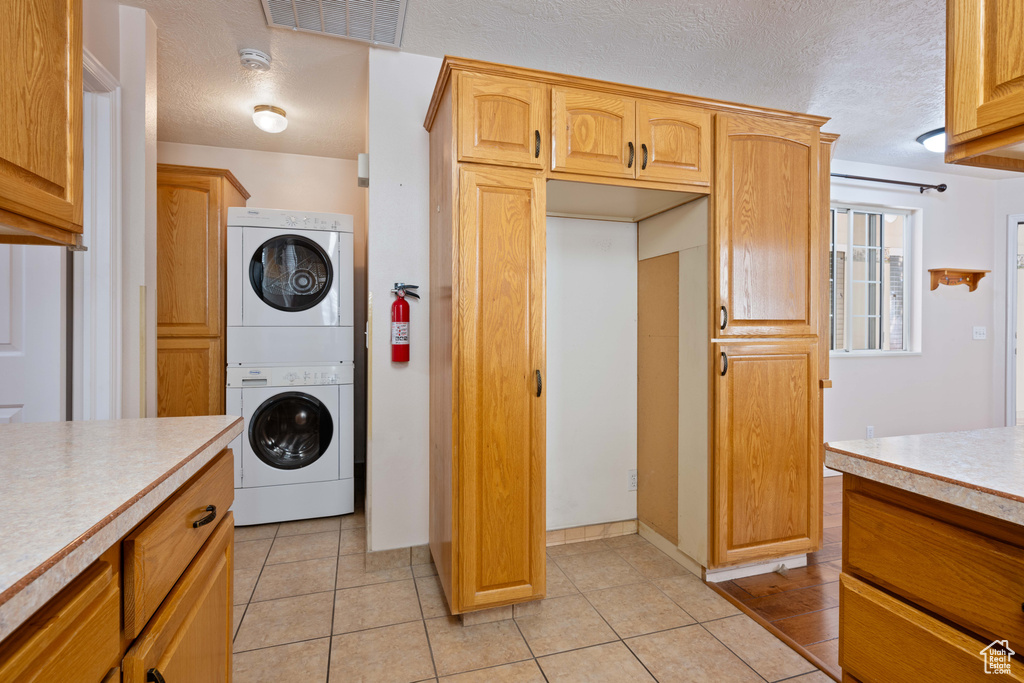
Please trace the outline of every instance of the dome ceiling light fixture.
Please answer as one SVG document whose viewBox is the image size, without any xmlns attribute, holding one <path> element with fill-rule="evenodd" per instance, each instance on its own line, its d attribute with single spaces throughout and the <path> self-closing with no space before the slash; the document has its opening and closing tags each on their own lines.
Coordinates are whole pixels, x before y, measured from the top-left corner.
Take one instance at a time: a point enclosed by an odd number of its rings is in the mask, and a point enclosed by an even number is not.
<svg viewBox="0 0 1024 683">
<path fill-rule="evenodd" d="M 921 144 L 929 151 L 936 153 L 944 153 L 946 148 L 946 134 L 944 128 L 939 128 L 925 133 L 916 138 L 916 141 Z"/>
<path fill-rule="evenodd" d="M 282 132 L 286 129 L 288 124 L 285 110 L 271 105 L 262 104 L 254 107 L 253 120 L 254 124 L 260 129 L 268 133 L 278 133 Z"/>
</svg>

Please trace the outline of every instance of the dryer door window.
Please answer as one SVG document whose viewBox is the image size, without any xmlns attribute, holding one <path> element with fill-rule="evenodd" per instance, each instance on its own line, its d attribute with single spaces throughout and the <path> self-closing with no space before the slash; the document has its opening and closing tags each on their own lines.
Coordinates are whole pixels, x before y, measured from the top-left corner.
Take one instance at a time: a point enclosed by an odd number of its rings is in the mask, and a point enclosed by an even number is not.
<svg viewBox="0 0 1024 683">
<path fill-rule="evenodd" d="M 298 235 L 282 235 L 268 240 L 255 250 L 250 262 L 249 275 L 251 286 L 262 301 L 275 309 L 292 312 L 303 311 L 315 306 L 326 297 L 330 290 L 333 274 L 330 258 L 321 246 L 309 239 Z"/>
<path fill-rule="evenodd" d="M 258 458 L 269 466 L 279 469 L 292 470 L 303 468 L 318 460 L 326 451 L 331 441 L 334 428 L 333 421 L 326 406 L 316 398 L 300 392 L 286 392 L 272 397 L 259 406 L 250 421 L 249 430 L 250 445 Z"/>
</svg>

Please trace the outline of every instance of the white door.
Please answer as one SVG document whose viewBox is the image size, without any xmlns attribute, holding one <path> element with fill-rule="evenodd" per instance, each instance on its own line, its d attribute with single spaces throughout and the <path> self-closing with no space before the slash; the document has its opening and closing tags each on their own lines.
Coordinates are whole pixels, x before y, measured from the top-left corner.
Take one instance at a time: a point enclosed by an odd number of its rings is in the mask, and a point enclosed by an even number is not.
<svg viewBox="0 0 1024 683">
<path fill-rule="evenodd" d="M 56 246 L 29 246 L 0 244 L 0 423 L 55 421 L 64 419 L 65 411 L 64 354 L 65 345 L 64 300 L 66 249 Z"/>
</svg>

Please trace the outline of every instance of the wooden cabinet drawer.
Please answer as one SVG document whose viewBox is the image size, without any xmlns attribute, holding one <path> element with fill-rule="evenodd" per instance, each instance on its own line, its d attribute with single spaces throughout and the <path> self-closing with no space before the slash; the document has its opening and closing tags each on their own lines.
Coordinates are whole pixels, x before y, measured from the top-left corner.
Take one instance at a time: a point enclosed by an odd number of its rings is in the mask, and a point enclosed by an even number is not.
<svg viewBox="0 0 1024 683">
<path fill-rule="evenodd" d="M 149 670 L 156 669 L 166 682 L 221 683 L 231 680 L 231 657 L 233 517 L 229 511 L 216 527 L 212 535 L 184 573 L 122 661 L 123 683 L 146 683 Z"/>
<path fill-rule="evenodd" d="M 139 634 L 198 551 L 210 536 L 219 521 L 227 512 L 233 500 L 233 458 L 230 450 L 225 450 L 134 530 L 123 542 L 124 609 L 124 628 L 127 637 L 133 638 Z M 202 522 L 215 515 L 207 524 Z M 216 510 L 206 511 L 212 505 Z"/>
<path fill-rule="evenodd" d="M 61 681 L 100 681 L 116 665 L 120 650 L 120 596 L 116 574 L 109 563 L 100 561 L 94 564 L 39 612 L 25 623 L 20 630 L 0 647 L 0 682 L 19 683 Z"/>
<path fill-rule="evenodd" d="M 853 491 L 846 491 L 846 571 L 862 576 L 990 640 L 1008 639 L 1012 648 L 1024 653 L 1024 549 L 982 535 Z"/>
<path fill-rule="evenodd" d="M 840 664 L 845 674 L 852 675 L 864 683 L 900 681 L 928 681 L 932 683 L 961 683 L 965 681 L 986 680 L 984 655 L 980 652 L 988 643 L 973 638 L 889 595 L 844 573 L 840 580 Z M 1014 659 L 1011 673 L 1002 680 L 1024 681 L 1024 666 Z"/>
</svg>

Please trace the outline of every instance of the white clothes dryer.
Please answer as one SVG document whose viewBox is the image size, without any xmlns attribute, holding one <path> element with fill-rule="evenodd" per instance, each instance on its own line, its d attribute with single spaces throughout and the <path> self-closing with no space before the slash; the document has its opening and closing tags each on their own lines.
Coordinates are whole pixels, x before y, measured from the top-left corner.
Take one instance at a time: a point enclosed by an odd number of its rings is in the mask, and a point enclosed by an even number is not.
<svg viewBox="0 0 1024 683">
<path fill-rule="evenodd" d="M 228 223 L 227 364 L 234 365 L 277 363 L 294 364 L 349 361 L 353 360 L 353 219 L 347 215 L 239 207 L 229 209 Z"/>
<path fill-rule="evenodd" d="M 237 525 L 248 525 L 345 514 L 354 512 L 353 458 L 354 448 L 353 417 L 353 363 L 343 363 L 300 366 L 227 367 L 227 413 L 244 416 L 244 431 L 231 444 L 235 460 L 235 500 L 233 508 Z"/>
</svg>

